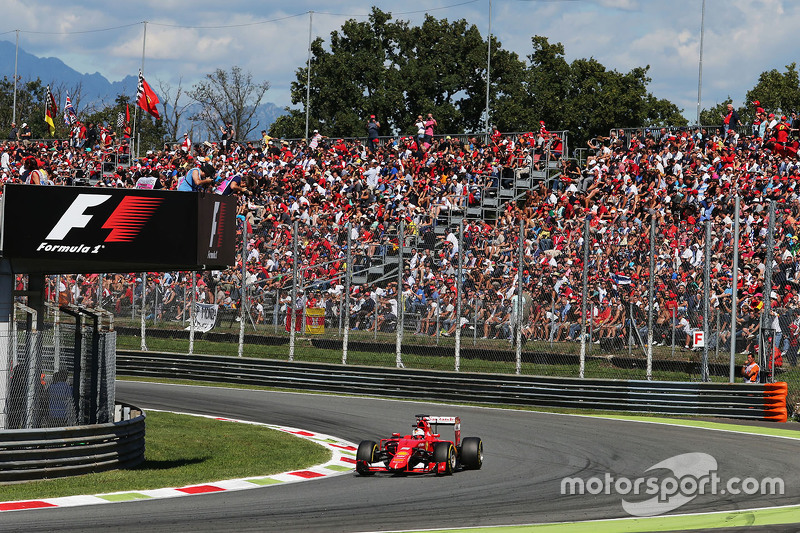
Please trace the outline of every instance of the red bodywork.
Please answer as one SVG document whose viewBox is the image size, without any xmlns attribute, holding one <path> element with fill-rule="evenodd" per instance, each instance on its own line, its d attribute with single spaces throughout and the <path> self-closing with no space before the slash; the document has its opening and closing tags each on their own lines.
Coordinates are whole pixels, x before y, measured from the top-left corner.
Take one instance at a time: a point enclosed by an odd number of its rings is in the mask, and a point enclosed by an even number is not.
<svg viewBox="0 0 800 533">
<path fill-rule="evenodd" d="M 419 415 L 414 426 L 415 433 L 422 429 L 423 435 L 402 435 L 395 433 L 389 438 L 381 439 L 375 463 L 370 464 L 365 461 L 356 461 L 360 471 L 402 473 L 445 473 L 447 469 L 447 462 L 434 462 L 434 449 L 437 443 L 445 443 L 453 447 L 454 453 L 459 450 L 461 438 L 460 417 L 431 417 L 424 415 Z M 454 426 L 454 440 L 441 439 L 439 433 L 434 433 L 431 422 L 436 426 L 443 424 Z M 376 465 L 380 461 L 383 465 Z"/>
</svg>

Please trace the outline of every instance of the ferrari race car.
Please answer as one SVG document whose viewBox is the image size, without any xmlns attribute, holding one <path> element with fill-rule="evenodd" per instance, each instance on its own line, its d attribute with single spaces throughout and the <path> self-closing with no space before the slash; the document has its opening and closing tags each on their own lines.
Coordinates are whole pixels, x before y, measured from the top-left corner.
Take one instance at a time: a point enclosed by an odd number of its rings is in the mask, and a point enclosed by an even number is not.
<svg viewBox="0 0 800 533">
<path fill-rule="evenodd" d="M 407 435 L 394 432 L 390 438 L 381 439 L 379 443 L 369 440 L 362 441 L 358 447 L 356 461 L 356 472 L 364 477 L 379 472 L 404 473 L 433 473 L 449 475 L 460 468 L 469 469 L 480 469 L 483 461 L 483 448 L 481 439 L 477 437 L 465 437 L 462 442 L 460 417 L 442 416 L 416 415 L 412 433 Z M 454 426 L 454 437 L 453 441 L 441 439 L 438 430 L 439 425 Z"/>
</svg>

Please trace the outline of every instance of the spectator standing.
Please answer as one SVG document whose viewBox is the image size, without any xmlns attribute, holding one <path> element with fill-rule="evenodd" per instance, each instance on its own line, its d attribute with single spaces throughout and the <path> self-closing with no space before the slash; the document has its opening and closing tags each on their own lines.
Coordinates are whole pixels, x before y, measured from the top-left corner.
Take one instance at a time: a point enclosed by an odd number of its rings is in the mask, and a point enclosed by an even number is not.
<svg viewBox="0 0 800 533">
<path fill-rule="evenodd" d="M 370 118 L 367 124 L 368 138 L 368 148 L 370 152 L 374 152 L 377 148 L 379 140 L 379 129 L 381 125 L 376 119 L 376 115 L 370 115 Z"/>
<path fill-rule="evenodd" d="M 47 390 L 48 402 L 48 416 L 47 425 L 50 427 L 65 427 L 77 424 L 76 419 L 75 408 L 73 402 L 73 390 L 68 380 L 69 375 L 67 371 L 62 369 L 55 373 L 53 377 L 53 381 Z"/>
<path fill-rule="evenodd" d="M 425 139 L 425 122 L 421 114 L 419 114 L 417 120 L 415 123 L 417 130 L 417 138 L 418 146 L 421 147 Z"/>
<path fill-rule="evenodd" d="M 433 143 L 434 128 L 438 125 L 437 122 L 433 117 L 431 113 L 428 113 L 427 118 L 424 123 L 425 129 L 424 134 L 424 138 L 425 150 Z"/>
<path fill-rule="evenodd" d="M 724 134 L 727 134 L 730 128 L 734 128 L 740 124 L 739 118 L 738 114 L 730 102 L 727 106 L 727 113 L 723 115 L 721 114 L 723 121 L 723 126 Z"/>
<path fill-rule="evenodd" d="M 190 154 L 191 152 L 192 143 L 191 138 L 190 138 L 188 133 L 184 133 L 183 136 L 183 140 L 180 146 L 182 151 L 186 154 Z"/>
<path fill-rule="evenodd" d="M 228 122 L 220 126 L 222 146 L 222 153 L 227 153 L 230 147 L 231 143 L 235 137 L 235 130 L 233 126 L 232 122 Z"/>
<path fill-rule="evenodd" d="M 31 140 L 32 136 L 32 133 L 30 127 L 27 123 L 23 123 L 20 132 L 20 140 L 27 141 Z"/>
<path fill-rule="evenodd" d="M 11 126 L 8 137 L 8 141 L 17 141 L 19 137 L 19 131 L 17 127 L 16 123 L 12 123 Z"/>
</svg>

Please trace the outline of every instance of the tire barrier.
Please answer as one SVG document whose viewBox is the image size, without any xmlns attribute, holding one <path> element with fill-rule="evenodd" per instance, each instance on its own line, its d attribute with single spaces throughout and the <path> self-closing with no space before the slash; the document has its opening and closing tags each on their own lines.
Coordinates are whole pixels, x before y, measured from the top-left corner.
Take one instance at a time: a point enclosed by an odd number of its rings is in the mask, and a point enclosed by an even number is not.
<svg viewBox="0 0 800 533">
<path fill-rule="evenodd" d="M 788 418 L 787 400 L 788 392 L 788 384 L 785 382 L 763 384 L 765 389 L 764 396 L 764 419 L 780 422 L 786 422 Z"/>
<path fill-rule="evenodd" d="M 119 374 L 132 377 L 172 378 L 328 392 L 372 395 L 390 398 L 413 398 L 444 401 L 622 411 L 671 415 L 707 416 L 746 419 L 786 421 L 786 384 L 745 384 L 608 380 L 449 372 L 278 361 L 219 356 L 190 356 L 151 352 L 117 351 L 117 370 Z"/>
<path fill-rule="evenodd" d="M 0 482 L 23 481 L 70 476 L 136 466 L 144 460 L 145 444 L 145 414 L 138 408 L 122 404 L 123 409 L 131 411 L 131 419 L 118 422 L 93 425 L 40 429 L 0 430 Z"/>
</svg>

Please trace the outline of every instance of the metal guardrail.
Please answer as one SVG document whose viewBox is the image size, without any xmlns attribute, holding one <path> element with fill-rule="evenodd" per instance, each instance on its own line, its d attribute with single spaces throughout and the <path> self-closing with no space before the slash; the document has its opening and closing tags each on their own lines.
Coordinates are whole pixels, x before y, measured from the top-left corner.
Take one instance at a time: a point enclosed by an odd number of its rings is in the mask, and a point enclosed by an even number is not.
<svg viewBox="0 0 800 533">
<path fill-rule="evenodd" d="M 137 408 L 125 405 L 133 414 L 140 413 L 132 419 L 119 422 L 94 425 L 40 429 L 6 430 L 0 432 L 0 482 L 54 478 L 136 466 L 144 461 L 145 443 L 145 414 Z"/>
<path fill-rule="evenodd" d="M 774 410 L 782 411 L 782 420 L 786 420 L 785 383 L 782 397 L 766 384 L 745 384 L 606 380 L 505 375 L 477 374 L 279 361 L 216 356 L 188 356 L 164 353 L 117 351 L 117 374 L 135 377 L 175 378 L 317 391 L 372 395 L 395 398 L 414 398 L 431 400 L 607 410 L 674 415 L 711 416 L 744 419 L 779 419 L 774 416 Z"/>
</svg>

